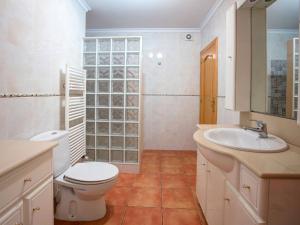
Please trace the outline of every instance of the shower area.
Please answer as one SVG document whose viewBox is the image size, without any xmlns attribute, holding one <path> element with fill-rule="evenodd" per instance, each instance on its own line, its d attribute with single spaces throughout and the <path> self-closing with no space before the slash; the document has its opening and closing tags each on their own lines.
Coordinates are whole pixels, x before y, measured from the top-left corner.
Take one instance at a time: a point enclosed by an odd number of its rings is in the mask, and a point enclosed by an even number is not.
<svg viewBox="0 0 300 225">
<path fill-rule="evenodd" d="M 138 165 L 141 145 L 141 68 L 142 37 L 88 37 L 84 39 L 83 65 L 87 73 L 86 78 L 86 143 L 87 155 L 90 160 L 120 164 L 129 164 Z"/>
</svg>

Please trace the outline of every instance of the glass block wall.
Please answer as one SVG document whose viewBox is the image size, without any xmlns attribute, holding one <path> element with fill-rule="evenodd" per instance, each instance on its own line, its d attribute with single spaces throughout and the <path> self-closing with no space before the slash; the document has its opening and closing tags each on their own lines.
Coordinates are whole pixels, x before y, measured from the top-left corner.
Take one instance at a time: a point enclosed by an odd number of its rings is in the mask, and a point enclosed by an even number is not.
<svg viewBox="0 0 300 225">
<path fill-rule="evenodd" d="M 299 38 L 293 38 L 293 118 L 296 119 L 297 119 L 298 108 L 299 86 Z"/>
<path fill-rule="evenodd" d="M 87 144 L 87 154 L 90 160 L 121 163 L 138 163 L 139 159 L 140 137 L 140 117 L 141 65 L 141 61 L 142 41 L 141 37 L 94 37 L 84 39 L 84 45 L 83 60 L 84 68 L 87 72 L 87 96 L 86 100 L 87 104 L 86 109 L 87 122 L 86 126 L 87 132 L 86 140 Z"/>
</svg>

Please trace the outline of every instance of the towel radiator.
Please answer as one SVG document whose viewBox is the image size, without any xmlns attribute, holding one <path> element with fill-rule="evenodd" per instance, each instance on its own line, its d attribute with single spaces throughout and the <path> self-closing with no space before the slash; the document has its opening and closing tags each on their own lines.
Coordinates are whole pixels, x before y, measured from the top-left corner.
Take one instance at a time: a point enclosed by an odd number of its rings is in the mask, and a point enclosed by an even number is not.
<svg viewBox="0 0 300 225">
<path fill-rule="evenodd" d="M 72 165 L 76 163 L 80 158 L 86 154 L 86 92 L 86 71 L 81 69 L 74 68 L 67 65 L 66 70 L 65 95 L 65 129 L 69 131 L 69 135 L 70 159 Z"/>
</svg>

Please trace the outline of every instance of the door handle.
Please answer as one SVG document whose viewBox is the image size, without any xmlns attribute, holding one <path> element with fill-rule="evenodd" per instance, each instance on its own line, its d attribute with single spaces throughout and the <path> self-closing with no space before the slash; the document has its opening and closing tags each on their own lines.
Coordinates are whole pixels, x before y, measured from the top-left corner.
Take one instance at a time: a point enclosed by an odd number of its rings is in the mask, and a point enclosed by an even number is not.
<svg viewBox="0 0 300 225">
<path fill-rule="evenodd" d="M 212 111 L 214 114 L 215 110 L 215 106 L 216 102 L 215 103 L 215 98 L 213 98 L 211 102 Z"/>
</svg>

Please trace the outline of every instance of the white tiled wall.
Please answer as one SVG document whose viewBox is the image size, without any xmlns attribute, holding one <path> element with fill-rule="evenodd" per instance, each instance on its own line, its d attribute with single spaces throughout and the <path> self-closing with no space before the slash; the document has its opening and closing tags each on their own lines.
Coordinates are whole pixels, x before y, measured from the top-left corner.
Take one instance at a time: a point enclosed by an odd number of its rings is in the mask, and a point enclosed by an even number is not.
<svg viewBox="0 0 300 225">
<path fill-rule="evenodd" d="M 63 94 L 62 85 L 63 72 L 66 64 L 81 67 L 81 56 L 82 38 L 85 34 L 85 12 L 76 0 L 53 0 L 49 1 L 31 0 L 24 1 L 0 1 L 0 44 L 0 93 L 16 93 L 27 94 L 31 93 L 44 94 L 54 94 L 59 95 Z M 63 110 L 61 96 L 53 97 L 0 98 L 0 119 L 1 123 L 0 132 L 0 139 L 9 138 L 28 138 L 37 133 L 51 129 L 59 129 L 62 121 L 61 115 Z"/>
<path fill-rule="evenodd" d="M 200 33 L 192 33 L 193 37 L 193 41 L 185 41 L 185 36 L 187 32 L 118 32 L 94 32 L 86 34 L 89 36 L 126 36 L 124 35 L 133 36 L 137 35 L 143 37 L 143 61 L 142 68 L 143 74 L 144 128 L 144 149 L 166 149 L 191 150 L 196 148 L 192 136 L 198 122 L 199 98 L 199 88 L 200 44 Z M 164 57 L 160 60 L 155 55 L 160 52 Z M 150 58 L 148 53 L 153 53 L 154 57 Z M 162 63 L 158 65 L 159 60 Z"/>
<path fill-rule="evenodd" d="M 229 7 L 236 1 L 234 0 L 224 0 L 213 16 L 201 31 L 201 48 L 203 48 L 218 36 L 218 76 L 219 74 L 218 81 L 218 123 L 228 123 L 226 124 L 232 123 L 239 124 L 239 112 L 230 111 L 224 108 L 225 100 L 224 95 L 225 97 L 225 72 L 226 38 L 226 12 Z"/>
</svg>

